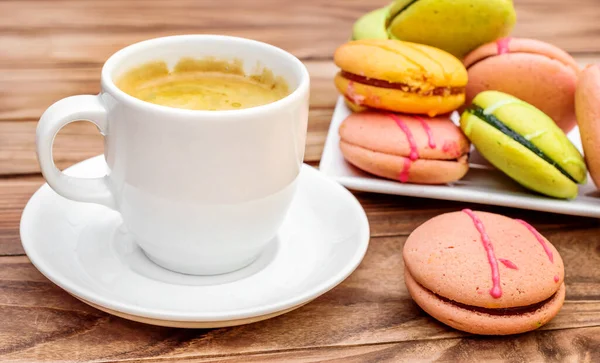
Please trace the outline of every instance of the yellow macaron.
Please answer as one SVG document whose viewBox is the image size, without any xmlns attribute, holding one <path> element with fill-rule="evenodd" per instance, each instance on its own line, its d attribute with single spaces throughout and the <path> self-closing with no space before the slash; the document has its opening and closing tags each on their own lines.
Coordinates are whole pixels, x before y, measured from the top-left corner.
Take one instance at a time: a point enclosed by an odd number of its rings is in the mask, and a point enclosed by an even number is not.
<svg viewBox="0 0 600 363">
<path fill-rule="evenodd" d="M 391 39 L 366 39 L 349 42 L 339 47 L 334 54 L 334 62 L 342 70 L 335 76 L 335 85 L 349 103 L 359 106 L 404 113 L 425 114 L 432 116 L 453 111 L 465 102 L 465 89 L 467 82 L 467 72 L 461 61 L 449 53 L 434 47 Z"/>
</svg>

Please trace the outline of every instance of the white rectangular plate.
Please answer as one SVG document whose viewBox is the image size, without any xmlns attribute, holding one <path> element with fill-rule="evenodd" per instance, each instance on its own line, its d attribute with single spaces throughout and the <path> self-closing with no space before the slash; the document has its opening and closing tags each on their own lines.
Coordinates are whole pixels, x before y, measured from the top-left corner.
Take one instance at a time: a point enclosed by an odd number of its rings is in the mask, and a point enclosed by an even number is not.
<svg viewBox="0 0 600 363">
<path fill-rule="evenodd" d="M 502 206 L 565 214 L 600 218 L 600 194 L 589 177 L 586 184 L 580 186 L 578 197 L 572 200 L 560 200 L 536 194 L 527 190 L 516 183 L 499 171 L 490 166 L 476 151 L 472 152 L 470 158 L 470 170 L 464 178 L 454 183 L 443 185 L 429 185 L 407 184 L 390 180 L 382 179 L 361 171 L 345 161 L 339 147 L 339 140 L 338 129 L 341 123 L 351 112 L 340 97 L 335 109 L 320 164 L 320 170 L 328 176 L 350 189 L 371 192 L 467 202 Z M 568 136 L 578 149 L 582 151 L 578 128 L 575 128 Z"/>
</svg>

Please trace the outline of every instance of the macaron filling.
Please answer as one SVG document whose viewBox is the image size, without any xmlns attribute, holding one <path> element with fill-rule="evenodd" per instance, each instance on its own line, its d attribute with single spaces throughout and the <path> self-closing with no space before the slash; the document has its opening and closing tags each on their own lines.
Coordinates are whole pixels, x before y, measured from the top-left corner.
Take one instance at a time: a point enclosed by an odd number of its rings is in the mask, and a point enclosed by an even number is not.
<svg viewBox="0 0 600 363">
<path fill-rule="evenodd" d="M 505 308 L 488 308 L 461 303 L 442 296 L 435 293 L 417 282 L 420 287 L 429 292 L 434 296 L 442 301 L 457 307 L 463 309 L 480 313 L 497 316 L 518 315 L 532 313 L 536 311 L 554 299 L 556 295 L 556 292 L 546 299 L 536 303 L 529 305 Z"/>
<path fill-rule="evenodd" d="M 419 87 L 415 87 L 404 83 L 395 82 L 391 82 L 383 80 L 374 79 L 344 71 L 341 71 L 341 76 L 353 82 L 360 83 L 366 85 L 382 88 L 395 89 L 405 92 L 419 94 L 425 96 L 440 96 L 457 95 L 465 93 L 465 87 L 436 87 L 430 90 L 423 90 Z"/>
<path fill-rule="evenodd" d="M 525 147 L 551 165 L 572 181 L 577 184 L 577 180 L 561 167 L 558 163 L 553 160 L 540 149 L 524 137 L 516 132 L 506 125 L 491 113 L 485 113 L 483 108 L 473 103 L 466 111 L 482 120 Z"/>
</svg>

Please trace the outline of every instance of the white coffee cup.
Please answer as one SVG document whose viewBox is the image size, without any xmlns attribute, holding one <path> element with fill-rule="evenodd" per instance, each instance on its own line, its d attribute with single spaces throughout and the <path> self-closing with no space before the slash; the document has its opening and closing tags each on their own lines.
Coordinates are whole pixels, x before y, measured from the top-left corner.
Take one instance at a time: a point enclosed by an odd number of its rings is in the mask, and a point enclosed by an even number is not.
<svg viewBox="0 0 600 363">
<path fill-rule="evenodd" d="M 72 96 L 58 101 L 46 110 L 39 121 L 36 139 L 38 157 L 42 172 L 48 184 L 59 194 L 71 200 L 101 204 L 120 212 L 126 228 L 149 258 L 162 267 L 178 272 L 190 274 L 221 274 L 241 268 L 252 262 L 275 236 L 292 201 L 304 155 L 309 103 L 309 77 L 306 67 L 294 56 L 276 47 L 260 42 L 241 38 L 211 35 L 183 35 L 148 40 L 124 48 L 109 58 L 101 71 L 101 94 Z M 224 59 L 241 59 L 248 74 L 259 65 L 284 78 L 293 92 L 285 98 L 269 104 L 240 110 L 212 111 L 185 110 L 147 103 L 128 95 L 116 87 L 114 80 L 130 69 L 150 61 L 163 60 L 172 66 L 183 57 L 203 58 L 209 56 Z M 108 174 L 95 180 L 67 176 L 56 167 L 52 158 L 52 145 L 55 136 L 64 125 L 77 120 L 87 120 L 96 124 L 105 138 L 104 148 Z"/>
</svg>

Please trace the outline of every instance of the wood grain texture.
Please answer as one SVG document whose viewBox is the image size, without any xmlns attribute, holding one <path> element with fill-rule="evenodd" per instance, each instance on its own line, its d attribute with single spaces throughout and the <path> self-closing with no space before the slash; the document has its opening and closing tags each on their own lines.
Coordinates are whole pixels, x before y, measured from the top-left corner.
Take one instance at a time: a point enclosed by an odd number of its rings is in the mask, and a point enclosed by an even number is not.
<svg viewBox="0 0 600 363">
<path fill-rule="evenodd" d="M 0 98 L 0 176 L 14 174 L 36 174 L 40 172 L 35 152 L 35 129 L 39 118 L 45 109 L 55 101 L 76 94 L 94 94 L 99 92 L 99 71 L 86 68 L 75 68 L 71 69 L 56 68 L 52 69 L 34 69 L 0 70 L 0 95 L 7 95 Z M 317 163 L 320 159 L 337 96 L 332 80 L 338 69 L 329 61 L 310 61 L 305 63 L 311 75 L 311 109 L 309 115 L 309 126 L 306 145 L 305 162 Z M 64 168 L 103 152 L 103 141 L 95 126 L 90 123 L 78 122 L 67 126 L 62 129 L 54 143 L 55 161 L 60 168 Z M 581 65 L 600 62 L 600 55 L 591 55 L 577 58 Z M 36 81 L 36 87 L 32 89 L 31 83 Z"/>
<path fill-rule="evenodd" d="M 416 362 L 429 361 L 453 363 L 458 362 L 534 362 L 538 361 L 593 362 L 600 360 L 600 327 L 592 327 L 561 331 L 545 331 L 535 336 L 524 336 L 520 342 L 510 338 L 494 337 L 490 338 L 470 337 L 425 340 L 368 345 L 289 350 L 266 353 L 205 357 L 188 357 L 184 359 L 176 359 L 177 362 L 223 362 L 227 363 L 242 362 L 246 363 L 263 362 L 279 362 L 302 363 L 327 361 L 355 363 L 360 362 Z M 168 358 L 149 359 L 148 362 L 173 362 Z"/>
<path fill-rule="evenodd" d="M 39 118 L 45 109 L 55 101 L 68 96 L 78 94 L 95 94 L 99 92 L 99 70 L 84 68 L 69 69 L 56 68 L 47 70 L 37 69 L 0 70 L 0 107 L 0 175 L 40 173 L 35 151 L 35 129 Z M 331 80 L 337 69 L 331 62 L 305 62 L 311 75 L 311 108 L 309 116 L 309 128 L 305 156 L 307 162 L 319 161 L 332 113 L 332 109 L 337 99 L 337 94 Z M 79 122 L 66 126 L 59 134 L 54 145 L 54 159 L 61 169 L 103 152 L 103 140 L 93 123 Z"/>
<path fill-rule="evenodd" d="M 566 270 L 567 300 L 559 315 L 549 324 L 536 332 L 506 337 L 477 337 L 448 328 L 429 317 L 412 302 L 403 283 L 402 247 L 408 233 L 432 216 L 466 207 L 463 203 L 364 193 L 355 193 L 368 215 L 372 234 L 371 246 L 361 266 L 344 283 L 307 305 L 280 317 L 240 327 L 207 330 L 163 328 L 132 322 L 104 313 L 77 300 L 44 278 L 23 254 L 18 229 L 22 209 L 33 192 L 43 183 L 34 151 L 35 124 L 44 110 L 55 101 L 69 95 L 98 93 L 101 64 L 116 50 L 138 41 L 159 36 L 190 33 L 214 33 L 240 36 L 266 41 L 289 51 L 304 60 L 311 75 L 311 107 L 305 160 L 314 165 L 318 163 L 337 96 L 331 79 L 337 70 L 330 60 L 334 49 L 349 38 L 352 23 L 364 12 L 386 4 L 390 0 L 271 0 L 249 1 L 225 0 L 0 0 L 0 361 L 36 362 L 43 361 L 254 362 L 384 362 L 437 360 L 443 362 L 470 361 L 509 361 L 513 362 L 564 361 L 600 362 L 600 220 L 470 204 L 470 208 L 495 212 L 529 221 L 553 242 L 563 257 Z M 581 65 L 600 61 L 600 7 L 595 0 L 514 0 L 519 18 L 513 36 L 532 37 L 551 42 L 574 54 Z M 61 169 L 102 152 L 102 139 L 93 124 L 78 122 L 65 127 L 56 139 L 53 156 Z"/>
<path fill-rule="evenodd" d="M 35 150 L 35 133 L 37 125 L 36 121 L 0 122 L 0 175 L 23 174 L 39 174 L 40 170 Z M 62 169 L 89 158 L 103 153 L 103 138 L 98 131 L 95 125 L 88 122 L 83 121 L 70 124 L 63 128 L 55 139 L 53 151 L 56 165 Z M 309 122 L 305 153 L 305 162 L 318 162 L 322 152 L 333 110 L 314 108 L 309 111 Z"/>
<path fill-rule="evenodd" d="M 388 0 L 365 1 L 361 0 L 332 0 L 324 2 L 319 0 L 287 1 L 272 0 L 239 2 L 234 0 L 208 1 L 193 1 L 96 0 L 76 1 L 13 0 L 0 2 L 0 67 L 31 67 L 41 65 L 101 64 L 111 54 L 122 47 L 141 40 L 162 36 L 187 33 L 212 33 L 243 36 L 271 43 L 287 50 L 304 59 L 329 59 L 335 47 L 350 37 L 352 24 L 363 13 L 388 4 Z M 519 20 L 513 35 L 533 37 L 552 42 L 570 52 L 589 52 L 600 51 L 600 44 L 594 40 L 600 33 L 600 28 L 596 20 L 600 15 L 600 9 L 593 0 L 578 0 L 567 2 L 559 0 L 515 0 Z"/>
<path fill-rule="evenodd" d="M 13 340 L 0 339 L 0 359 L 19 359 L 25 361 L 43 358 L 48 360 L 64 358 L 64 351 L 78 351 L 87 359 L 133 359 L 147 357 L 176 360 L 189 357 L 231 355 L 329 347 L 346 347 L 401 342 L 416 354 L 420 345 L 447 355 L 447 361 L 459 356 L 478 358 L 476 347 L 489 351 L 498 341 L 502 349 L 492 351 L 497 355 L 512 345 L 519 345 L 531 351 L 530 359 L 542 359 L 555 354 L 574 354 L 560 348 L 564 344 L 570 344 L 574 336 L 558 334 L 587 327 L 600 329 L 600 269 L 594 267 L 600 265 L 600 239 L 598 231 L 583 230 L 575 235 L 562 231 L 549 236 L 563 258 L 566 270 L 567 300 L 559 315 L 539 331 L 506 338 L 473 338 L 468 334 L 451 329 L 430 318 L 413 303 L 403 283 L 403 264 L 401 252 L 406 237 L 374 237 L 362 265 L 341 285 L 307 305 L 280 317 L 244 326 L 210 330 L 186 330 L 154 327 L 109 316 L 80 302 L 48 281 L 23 257 L 0 257 L 0 312 L 11 319 L 0 319 L 0 332 L 12 332 Z M 589 352 L 600 337 L 583 339 L 580 353 Z M 547 336 L 555 336 L 561 345 L 557 348 L 554 339 L 546 342 L 546 351 L 536 349 L 536 345 L 544 342 Z M 448 346 L 440 343 L 449 339 L 457 339 Z M 447 351 L 458 344 L 460 348 Z M 395 354 L 404 354 L 402 348 Z"/>
<path fill-rule="evenodd" d="M 20 69 L 0 69 L 0 96 L 0 122 L 7 121 L 37 121 L 46 108 L 59 99 L 78 94 L 97 94 L 100 90 L 100 67 L 84 68 L 80 67 L 60 68 L 55 67 L 47 69 L 34 68 Z M 312 109 L 331 109 L 338 98 L 332 81 L 337 69 L 331 61 L 308 61 L 304 62 L 308 69 L 311 77 L 311 101 L 310 105 Z"/>
<path fill-rule="evenodd" d="M 358 192 L 355 194 L 366 212 L 369 220 L 372 237 L 380 237 L 407 236 L 418 226 L 427 220 L 439 214 L 451 212 L 467 207 L 477 210 L 489 211 L 527 220 L 554 242 L 553 236 L 557 235 L 559 239 L 568 239 L 576 244 L 578 239 L 594 238 L 597 233 L 600 240 L 600 220 L 596 219 L 535 212 L 524 210 L 437 200 Z M 15 255 L 23 254 L 18 231 L 21 212 L 30 197 L 44 182 L 43 178 L 39 176 L 31 176 L 26 178 L 22 177 L 14 178 L 0 178 L 0 256 Z"/>
<path fill-rule="evenodd" d="M 311 107 L 321 118 L 317 120 L 311 112 L 311 124 L 317 130 L 310 130 L 307 142 L 306 162 L 315 162 L 319 159 L 331 112 L 337 96 L 331 80 L 337 69 L 329 60 L 335 48 L 346 40 L 353 21 L 362 13 L 388 1 L 374 2 L 335 0 L 325 7 L 317 0 L 286 3 L 285 16 L 281 16 L 281 1 L 246 2 L 242 8 L 236 3 L 191 0 L 171 2 L 153 1 L 25 1 L 0 1 L 0 80 L 0 146 L 0 175 L 40 173 L 33 151 L 33 129 L 42 112 L 56 100 L 75 94 L 96 94 L 99 90 L 100 65 L 113 53 L 124 46 L 143 39 L 173 34 L 206 32 L 239 35 L 269 42 L 290 51 L 306 61 L 311 75 Z M 566 6 L 560 1 L 543 2 L 530 0 L 516 2 L 519 19 L 515 34 L 551 40 L 570 51 L 588 53 L 598 50 L 587 37 L 600 32 L 600 27 L 593 21 L 600 8 L 587 6 L 592 0 L 577 0 L 577 6 Z M 66 128 L 57 142 L 56 149 L 59 167 L 65 167 L 101 152 L 101 139 L 92 125 Z M 597 62 L 600 58 L 594 54 L 582 54 L 580 60 L 582 64 Z M 557 8 L 564 9 L 568 16 L 559 15 Z M 561 38 L 548 30 L 560 30 Z M 30 121 L 25 125 L 18 125 L 17 121 Z M 570 19 L 578 19 L 575 27 Z M 310 59 L 328 59 L 323 61 L 310 61 Z M 542 11 L 545 16 L 535 16 Z"/>
</svg>

